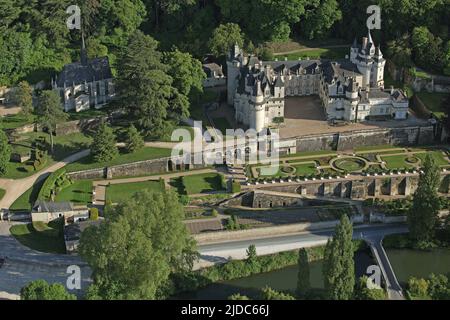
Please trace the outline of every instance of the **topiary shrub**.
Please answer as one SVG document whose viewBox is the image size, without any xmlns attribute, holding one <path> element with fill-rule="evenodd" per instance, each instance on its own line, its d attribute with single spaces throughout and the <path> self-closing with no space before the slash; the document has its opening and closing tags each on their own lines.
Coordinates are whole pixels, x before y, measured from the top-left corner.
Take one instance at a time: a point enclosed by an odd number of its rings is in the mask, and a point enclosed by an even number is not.
<svg viewBox="0 0 450 320">
<path fill-rule="evenodd" d="M 235 181 L 232 182 L 231 193 L 237 193 L 241 192 L 241 184 L 239 182 Z"/>
<path fill-rule="evenodd" d="M 93 207 L 95 208 L 90 208 L 89 213 L 90 216 L 90 220 L 94 221 L 98 220 L 99 216 L 99 212 L 98 208 Z"/>
</svg>

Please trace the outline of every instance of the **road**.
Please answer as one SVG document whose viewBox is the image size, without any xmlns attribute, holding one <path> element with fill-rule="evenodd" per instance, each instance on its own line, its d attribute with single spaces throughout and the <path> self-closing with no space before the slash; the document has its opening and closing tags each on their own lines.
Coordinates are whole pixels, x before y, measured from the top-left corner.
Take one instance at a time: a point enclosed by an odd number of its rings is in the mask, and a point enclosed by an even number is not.
<svg viewBox="0 0 450 320">
<path fill-rule="evenodd" d="M 284 251 L 294 250 L 304 247 L 308 247 L 325 244 L 329 238 L 334 234 L 333 228 L 328 230 L 305 232 L 294 234 L 255 239 L 216 243 L 212 244 L 202 245 L 198 247 L 201 257 L 195 268 L 204 267 L 215 263 L 226 262 L 230 257 L 234 259 L 242 259 L 246 257 L 246 250 L 251 244 L 255 245 L 258 255 L 264 255 Z M 391 234 L 407 232 L 407 227 L 400 225 L 384 226 L 381 225 L 377 226 L 355 226 L 353 237 L 355 239 L 382 237 Z"/>
<path fill-rule="evenodd" d="M 38 181 L 43 179 L 53 172 L 63 167 L 69 163 L 74 162 L 89 155 L 90 151 L 88 148 L 71 155 L 66 158 L 31 176 L 26 178 L 13 180 L 14 179 L 0 179 L 0 188 L 6 190 L 4 197 L 0 201 L 0 209 L 8 209 L 14 202 L 18 198 L 29 189 Z"/>
</svg>

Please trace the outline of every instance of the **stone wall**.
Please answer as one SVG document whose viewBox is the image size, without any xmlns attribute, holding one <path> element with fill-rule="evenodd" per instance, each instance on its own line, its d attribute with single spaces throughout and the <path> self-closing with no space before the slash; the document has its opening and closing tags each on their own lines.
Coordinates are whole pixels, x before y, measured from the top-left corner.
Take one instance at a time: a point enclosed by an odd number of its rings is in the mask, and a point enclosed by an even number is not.
<svg viewBox="0 0 450 320">
<path fill-rule="evenodd" d="M 339 134 L 325 134 L 321 135 L 315 135 L 300 137 L 297 138 L 297 152 L 303 152 L 323 150 L 335 150 L 339 139 Z"/>
<path fill-rule="evenodd" d="M 303 204 L 303 201 L 299 198 L 287 196 L 267 194 L 267 193 L 257 191 L 253 193 L 253 199 L 252 208 L 262 208 L 283 207 L 298 206 Z"/>
<path fill-rule="evenodd" d="M 101 168 L 82 171 L 67 173 L 70 177 L 76 180 L 85 179 L 110 179 L 118 177 L 128 177 L 148 175 L 184 170 L 193 169 L 205 168 L 206 165 L 183 164 L 182 159 L 179 158 L 172 161 L 170 157 L 148 160 Z"/>
</svg>

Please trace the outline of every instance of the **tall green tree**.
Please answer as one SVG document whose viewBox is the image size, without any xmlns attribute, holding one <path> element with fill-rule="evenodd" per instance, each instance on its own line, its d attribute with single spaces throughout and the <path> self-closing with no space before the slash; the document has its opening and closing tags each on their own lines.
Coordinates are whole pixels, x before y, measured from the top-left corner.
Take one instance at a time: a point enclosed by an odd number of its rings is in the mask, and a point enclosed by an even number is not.
<svg viewBox="0 0 450 320">
<path fill-rule="evenodd" d="M 50 284 L 44 280 L 36 280 L 29 283 L 21 289 L 20 296 L 22 300 L 77 300 L 76 296 L 67 292 L 66 288 L 62 285 L 58 283 Z"/>
<path fill-rule="evenodd" d="M 134 125 L 130 125 L 126 133 L 125 143 L 127 152 L 132 153 L 140 149 L 144 146 L 144 141 L 140 133 L 139 133 Z"/>
<path fill-rule="evenodd" d="M 118 149 L 116 145 L 116 137 L 113 131 L 106 123 L 102 122 L 95 133 L 93 141 L 91 147 L 91 154 L 96 162 L 106 162 L 112 160 L 118 156 Z"/>
<path fill-rule="evenodd" d="M 38 99 L 37 114 L 38 115 L 37 122 L 43 127 L 47 129 L 50 137 L 51 145 L 51 154 L 54 150 L 54 143 L 53 134 L 56 129 L 57 124 L 65 121 L 68 119 L 68 115 L 63 111 L 60 96 L 54 91 L 47 90 L 42 92 Z"/>
<path fill-rule="evenodd" d="M 300 24 L 300 33 L 309 39 L 319 39 L 324 38 L 329 35 L 329 31 L 334 24 L 342 18 L 342 13 L 336 0 L 312 0 L 314 1 L 309 1 L 305 7 L 305 14 Z"/>
<path fill-rule="evenodd" d="M 438 220 L 439 202 L 439 197 L 437 191 L 439 186 L 440 180 L 439 168 L 436 164 L 434 158 L 428 154 L 425 159 L 423 165 L 423 173 L 420 174 L 418 186 L 413 196 L 413 204 L 407 216 L 409 229 L 411 238 L 420 246 L 426 246 L 435 239 L 435 229 Z"/>
<path fill-rule="evenodd" d="M 163 60 L 165 64 L 169 66 L 168 74 L 173 78 L 173 85 L 182 95 L 188 96 L 193 89 L 199 92 L 203 92 L 203 81 L 206 77 L 202 67 L 202 63 L 198 60 L 194 58 L 191 54 L 182 52 L 175 48 L 170 52 L 165 53 Z"/>
<path fill-rule="evenodd" d="M 299 250 L 298 265 L 297 289 L 297 294 L 300 296 L 304 296 L 310 289 L 310 271 L 309 267 L 308 254 L 305 248 L 302 248 Z"/>
<path fill-rule="evenodd" d="M 261 296 L 262 300 L 295 300 L 295 299 L 292 295 L 278 291 L 275 290 L 269 287 L 264 287 L 266 288 L 262 289 Z"/>
<path fill-rule="evenodd" d="M 167 73 L 169 68 L 162 61 L 162 53 L 157 50 L 158 42 L 149 36 L 145 35 L 140 31 L 136 31 L 131 37 L 127 47 L 118 62 L 118 76 L 117 81 L 118 103 L 127 109 L 139 127 L 147 131 L 152 136 L 159 136 L 164 130 L 166 119 L 168 115 L 169 101 L 173 94 L 172 79 Z"/>
<path fill-rule="evenodd" d="M 194 260 L 197 256 L 194 250 L 195 244 L 189 234 L 183 221 L 184 217 L 183 206 L 179 203 L 177 194 L 170 190 L 162 192 L 145 190 L 136 194 L 131 198 L 108 210 L 104 223 L 87 229 L 81 235 L 79 251 L 81 256 L 89 265 L 93 272 L 94 287 L 89 290 L 89 297 L 108 299 L 151 299 L 162 298 L 160 292 L 167 282 L 171 273 L 191 270 Z"/>
<path fill-rule="evenodd" d="M 13 99 L 15 102 L 21 109 L 24 114 L 29 117 L 32 113 L 33 111 L 32 98 L 32 94 L 33 90 L 29 84 L 25 81 L 21 81 L 16 89 L 13 94 Z"/>
<path fill-rule="evenodd" d="M 355 290 L 355 299 L 358 300 L 385 300 L 388 298 L 384 289 L 377 287 L 369 288 L 367 284 L 368 280 L 368 276 L 364 276 L 360 278 L 359 278 L 356 285 Z"/>
<path fill-rule="evenodd" d="M 7 173 L 8 164 L 10 159 L 11 153 L 11 148 L 9 144 L 8 138 L 6 134 L 3 130 L 0 129 L 0 175 L 3 175 Z"/>
<path fill-rule="evenodd" d="M 355 282 L 354 260 L 353 259 L 354 251 L 352 239 L 353 229 L 352 224 L 347 215 L 342 215 L 339 223 L 336 227 L 333 239 L 327 243 L 324 254 L 323 274 L 324 276 L 325 289 L 329 299 L 336 300 L 347 300 L 352 299 Z"/>
<path fill-rule="evenodd" d="M 232 23 L 228 23 L 226 24 L 221 24 L 215 29 L 209 42 L 209 48 L 212 54 L 218 57 L 227 54 L 234 45 L 237 44 L 242 48 L 244 44 L 244 36 L 238 24 Z"/>
</svg>

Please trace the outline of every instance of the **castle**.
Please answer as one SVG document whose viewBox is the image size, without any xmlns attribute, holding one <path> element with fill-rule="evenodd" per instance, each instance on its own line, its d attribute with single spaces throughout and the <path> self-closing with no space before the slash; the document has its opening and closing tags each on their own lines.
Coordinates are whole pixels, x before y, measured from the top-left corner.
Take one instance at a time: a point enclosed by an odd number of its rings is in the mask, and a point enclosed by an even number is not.
<svg viewBox="0 0 450 320">
<path fill-rule="evenodd" d="M 350 50 L 350 56 L 340 61 L 318 60 L 278 61 L 260 61 L 256 56 L 247 56 L 236 44 L 231 50 L 227 59 L 227 78 L 228 104 L 234 106 L 236 121 L 259 131 L 284 121 L 285 97 L 298 96 L 319 95 L 328 120 L 360 121 L 369 120 L 406 119 L 408 114 L 408 98 L 401 90 L 391 88 L 387 90 L 384 87 L 384 70 L 386 62 L 379 47 L 375 47 L 369 30 L 368 37 L 363 37 L 361 45 L 357 43 L 356 38 Z"/>
<path fill-rule="evenodd" d="M 108 57 L 104 57 L 92 59 L 88 59 L 85 45 L 84 36 L 82 36 L 81 61 L 65 65 L 61 73 L 56 78 L 51 81 L 52 87 L 60 96 L 62 101 L 63 107 L 66 112 L 73 110 L 77 112 L 87 110 L 94 106 L 97 109 L 103 106 L 115 96 L 113 78 Z"/>
</svg>

